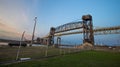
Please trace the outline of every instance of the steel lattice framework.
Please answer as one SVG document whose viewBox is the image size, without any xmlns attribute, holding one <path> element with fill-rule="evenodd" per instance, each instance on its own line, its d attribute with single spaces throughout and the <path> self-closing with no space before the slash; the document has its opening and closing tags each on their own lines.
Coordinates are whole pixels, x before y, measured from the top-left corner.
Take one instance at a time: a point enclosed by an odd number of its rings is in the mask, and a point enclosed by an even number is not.
<svg viewBox="0 0 120 67">
<path fill-rule="evenodd" d="M 79 29 L 83 27 L 83 22 L 81 21 L 77 21 L 79 22 L 73 22 L 62 25 L 55 28 L 55 33 L 65 32 L 68 31 L 72 30 Z"/>
</svg>

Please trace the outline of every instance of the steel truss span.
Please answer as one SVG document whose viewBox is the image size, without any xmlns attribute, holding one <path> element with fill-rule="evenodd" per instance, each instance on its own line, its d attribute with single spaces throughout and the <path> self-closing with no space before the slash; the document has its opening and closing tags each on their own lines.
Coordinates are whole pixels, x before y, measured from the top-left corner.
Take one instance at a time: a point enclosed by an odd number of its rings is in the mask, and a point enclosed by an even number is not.
<svg viewBox="0 0 120 67">
<path fill-rule="evenodd" d="M 55 33 L 64 32 L 72 30 L 79 29 L 83 27 L 83 22 L 81 21 L 77 21 L 79 22 L 73 22 L 62 25 L 55 28 Z"/>
</svg>

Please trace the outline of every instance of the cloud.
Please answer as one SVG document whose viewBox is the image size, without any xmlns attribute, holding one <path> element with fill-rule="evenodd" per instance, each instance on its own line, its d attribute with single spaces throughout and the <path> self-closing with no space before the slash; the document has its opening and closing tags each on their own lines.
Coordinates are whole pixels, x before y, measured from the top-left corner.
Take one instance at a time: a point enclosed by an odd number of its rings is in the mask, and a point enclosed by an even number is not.
<svg viewBox="0 0 120 67">
<path fill-rule="evenodd" d="M 8 38 L 6 37 L 14 39 L 17 38 L 18 40 L 21 35 L 23 31 L 26 31 L 25 36 L 27 39 L 31 39 L 31 35 L 33 30 L 34 20 L 34 16 L 36 13 L 37 12 L 33 10 L 38 9 L 38 4 L 39 6 L 38 1 L 40 0 L 32 0 L 28 2 L 29 1 L 23 0 L 9 0 L 11 1 L 7 0 L 0 0 L 0 38 Z M 37 35 L 39 35 L 39 32 L 37 32 L 38 31 L 41 31 L 38 29 L 36 29 L 36 31 Z"/>
<path fill-rule="evenodd" d="M 0 38 L 3 39 L 9 39 L 16 40 L 20 40 L 22 33 L 23 32 L 18 30 L 12 26 L 5 24 L 4 23 L 0 18 Z M 28 32 L 25 33 L 25 38 L 30 40 L 31 38 L 31 34 L 28 34 Z"/>
<path fill-rule="evenodd" d="M 8 26 L 2 23 L 0 23 L 0 38 L 3 39 L 15 39 L 13 40 L 19 39 L 20 35 L 15 28 Z"/>
</svg>

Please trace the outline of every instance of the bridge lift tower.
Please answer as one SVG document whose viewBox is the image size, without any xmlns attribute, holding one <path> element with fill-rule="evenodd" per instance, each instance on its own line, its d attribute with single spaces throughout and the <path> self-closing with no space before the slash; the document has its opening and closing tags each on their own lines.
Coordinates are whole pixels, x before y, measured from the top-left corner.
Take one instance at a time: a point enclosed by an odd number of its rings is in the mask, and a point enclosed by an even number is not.
<svg viewBox="0 0 120 67">
<path fill-rule="evenodd" d="M 93 45 L 94 45 L 94 38 L 93 29 L 92 16 L 90 15 L 84 15 L 82 16 L 83 24 L 83 36 L 84 40 L 83 38 L 83 43 L 87 43 L 85 42 L 90 43 Z"/>
</svg>

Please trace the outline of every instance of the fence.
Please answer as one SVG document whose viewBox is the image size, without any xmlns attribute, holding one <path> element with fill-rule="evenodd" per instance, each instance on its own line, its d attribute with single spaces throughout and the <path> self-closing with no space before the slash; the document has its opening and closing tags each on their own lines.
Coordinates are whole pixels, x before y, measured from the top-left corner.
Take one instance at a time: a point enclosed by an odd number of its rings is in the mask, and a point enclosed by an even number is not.
<svg viewBox="0 0 120 67">
<path fill-rule="evenodd" d="M 24 58 L 39 59 L 45 57 L 54 56 L 65 55 L 66 54 L 73 53 L 81 51 L 81 49 L 75 47 L 69 48 L 56 48 L 52 46 L 33 46 L 31 47 L 21 47 L 20 50 L 18 58 L 21 59 L 19 58 Z M 7 46 L 3 46 L 1 47 L 0 48 L 0 62 L 3 62 L 16 60 L 16 53 L 17 55 L 18 47 L 17 46 L 11 47 Z"/>
<path fill-rule="evenodd" d="M 25 59 L 23 58 L 38 59 L 49 57 L 56 56 L 67 55 L 65 54 L 75 53 L 85 50 L 90 50 L 92 49 L 87 48 L 89 49 L 82 49 L 77 47 L 67 48 L 56 48 L 52 46 L 34 46 L 30 47 L 21 47 L 18 58 L 21 59 L 19 58 Z M 16 60 L 16 56 L 18 49 L 18 47 L 17 46 L 13 47 L 5 46 L 1 46 L 0 49 L 0 63 L 1 63 L 9 61 L 15 61 Z M 117 51 L 118 52 L 119 51 L 120 53 L 120 47 L 114 47 L 113 49 L 108 47 L 103 48 L 101 47 L 96 47 L 92 50 L 97 50 L 108 51 Z"/>
</svg>

